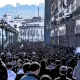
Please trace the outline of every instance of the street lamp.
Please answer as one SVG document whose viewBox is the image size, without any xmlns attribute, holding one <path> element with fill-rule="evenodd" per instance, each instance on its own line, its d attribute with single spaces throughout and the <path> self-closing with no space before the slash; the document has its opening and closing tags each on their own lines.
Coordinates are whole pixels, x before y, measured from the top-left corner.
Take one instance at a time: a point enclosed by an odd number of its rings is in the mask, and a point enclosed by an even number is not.
<svg viewBox="0 0 80 80">
<path fill-rule="evenodd" d="M 5 26 L 6 22 L 2 19 L 0 22 L 2 30 L 2 50 L 4 50 L 4 42 L 3 33 L 3 29 L 5 29 Z"/>
<path fill-rule="evenodd" d="M 5 47 L 7 47 L 7 43 L 8 37 L 8 25 L 6 21 L 5 23 L 5 27 L 6 39 Z"/>
<path fill-rule="evenodd" d="M 29 41 L 29 29 L 27 34 L 28 36 L 28 43 Z"/>
</svg>

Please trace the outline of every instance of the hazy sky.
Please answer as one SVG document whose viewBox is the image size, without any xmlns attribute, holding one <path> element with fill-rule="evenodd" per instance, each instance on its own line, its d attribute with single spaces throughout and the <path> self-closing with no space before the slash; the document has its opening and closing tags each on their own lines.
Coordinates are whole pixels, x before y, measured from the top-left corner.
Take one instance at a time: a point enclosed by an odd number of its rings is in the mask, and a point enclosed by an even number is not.
<svg viewBox="0 0 80 80">
<path fill-rule="evenodd" d="M 0 0 L 0 7 L 2 7 L 6 5 L 7 4 L 13 4 L 11 5 L 16 6 L 16 3 L 20 3 L 22 5 L 26 4 L 30 5 L 34 4 L 35 5 L 39 5 L 39 3 L 44 3 L 44 0 Z"/>
</svg>

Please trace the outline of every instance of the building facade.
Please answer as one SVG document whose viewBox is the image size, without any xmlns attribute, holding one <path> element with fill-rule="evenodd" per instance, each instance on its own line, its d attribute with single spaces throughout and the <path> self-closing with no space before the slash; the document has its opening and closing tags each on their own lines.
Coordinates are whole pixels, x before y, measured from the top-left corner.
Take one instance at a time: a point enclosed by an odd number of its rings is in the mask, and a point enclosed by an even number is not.
<svg viewBox="0 0 80 80">
<path fill-rule="evenodd" d="M 76 48 L 76 47 L 80 46 L 80 0 L 52 0 L 51 9 L 51 18 L 50 23 L 51 27 L 50 25 L 51 28 L 50 33 L 51 31 L 50 35 L 51 39 L 51 43 L 57 45 L 65 46 L 68 47 L 72 47 Z"/>
<path fill-rule="evenodd" d="M 22 25 L 22 22 L 25 22 L 23 18 L 18 14 L 13 20 L 12 17 L 10 14 L 6 14 L 6 12 L 3 16 L 3 20 L 5 20 L 11 27 L 15 29 L 18 33 L 19 34 L 20 34 L 19 27 L 20 26 Z M 18 42 L 20 40 L 19 35 L 18 35 Z M 10 34 L 11 36 L 11 33 Z"/>
<path fill-rule="evenodd" d="M 32 19 L 28 19 L 24 20 L 27 21 L 22 23 L 22 26 L 19 27 L 20 34 L 19 35 L 21 40 L 32 42 L 43 41 L 44 41 L 44 21 L 45 20 L 41 19 L 41 17 L 33 17 Z"/>
<path fill-rule="evenodd" d="M 51 15 L 51 0 L 45 0 L 45 16 L 44 20 L 45 18 L 44 23 L 44 41 L 46 45 L 49 45 L 50 43 L 50 28 L 49 27 Z"/>
<path fill-rule="evenodd" d="M 6 48 L 8 44 L 10 44 L 16 41 L 17 41 L 18 37 L 18 31 L 17 31 L 4 20 L 2 18 L 0 21 L 0 51 L 2 48 L 2 50 Z"/>
<path fill-rule="evenodd" d="M 10 27 L 11 26 L 19 32 L 18 39 L 19 43 L 21 40 L 26 41 L 33 42 L 40 41 L 44 41 L 44 21 L 38 14 L 38 17 L 34 17 L 29 19 L 24 19 L 21 17 L 19 16 L 21 15 L 19 15 L 12 20 L 11 16 L 5 13 L 3 16 L 3 18 L 9 25 L 10 23 Z M 11 34 L 11 33 L 10 32 L 10 34 Z"/>
</svg>

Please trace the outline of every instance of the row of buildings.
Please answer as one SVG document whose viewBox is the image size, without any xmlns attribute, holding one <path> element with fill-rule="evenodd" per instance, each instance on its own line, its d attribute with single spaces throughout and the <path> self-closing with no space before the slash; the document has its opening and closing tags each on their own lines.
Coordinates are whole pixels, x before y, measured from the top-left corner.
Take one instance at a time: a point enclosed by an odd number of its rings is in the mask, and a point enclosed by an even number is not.
<svg viewBox="0 0 80 80">
<path fill-rule="evenodd" d="M 6 20 L 1 19 L 0 22 L 0 51 L 2 48 L 2 50 L 6 48 L 8 44 L 10 44 L 17 41 L 18 39 L 18 31 L 5 21 Z"/>
<path fill-rule="evenodd" d="M 13 19 L 12 18 L 10 14 L 6 14 L 6 12 L 3 16 L 2 20 L 1 18 L 1 24 L 3 25 L 0 25 L 0 44 L 4 47 L 8 46 L 7 45 L 7 44 L 12 43 L 15 41 L 20 41 L 18 42 L 24 41 L 29 42 L 44 41 L 44 21 L 40 16 L 31 18 L 29 19 L 24 19 L 21 17 L 19 16 L 21 15 L 19 15 Z"/>
<path fill-rule="evenodd" d="M 80 46 L 80 0 L 45 0 L 45 29 L 48 30 L 49 34 L 48 32 L 49 36 L 49 41 L 46 43 L 50 43 L 52 44 L 64 46 L 69 47 L 75 47 L 73 48 Z M 45 40 L 46 41 L 47 41 L 46 37 Z M 47 34 L 46 31 L 45 34 Z M 48 7 L 48 11 L 47 9 Z M 50 6 L 47 6 L 48 5 Z M 47 18 L 48 17 L 50 18 Z"/>
</svg>

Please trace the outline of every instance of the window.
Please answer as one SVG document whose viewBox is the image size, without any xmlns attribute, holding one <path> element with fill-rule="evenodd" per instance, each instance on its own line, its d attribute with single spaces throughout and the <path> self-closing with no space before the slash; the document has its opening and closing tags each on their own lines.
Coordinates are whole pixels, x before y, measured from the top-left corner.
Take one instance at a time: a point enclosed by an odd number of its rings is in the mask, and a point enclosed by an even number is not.
<svg viewBox="0 0 80 80">
<path fill-rule="evenodd" d="M 42 33 L 42 29 L 41 32 L 41 36 L 43 36 Z"/>
<path fill-rule="evenodd" d="M 52 3 L 51 9 L 51 13 L 53 13 L 55 11 L 56 7 L 55 2 L 53 5 Z"/>
<path fill-rule="evenodd" d="M 26 36 L 26 31 L 24 31 L 24 36 Z"/>
<path fill-rule="evenodd" d="M 75 33 L 75 34 L 79 34 L 80 32 L 80 20 L 77 20 L 76 22 Z"/>
<path fill-rule="evenodd" d="M 38 35 L 38 30 L 36 30 L 36 35 Z"/>
<path fill-rule="evenodd" d="M 32 30 L 32 34 L 34 37 L 35 33 L 35 30 Z"/>
<path fill-rule="evenodd" d="M 0 35 L 1 37 L 1 32 Z"/>
<path fill-rule="evenodd" d="M 22 36 L 23 35 L 21 30 L 20 32 L 20 36 Z"/>
<path fill-rule="evenodd" d="M 72 11 L 73 13 L 76 9 L 76 0 L 74 0 L 74 1 L 72 5 Z"/>
<path fill-rule="evenodd" d="M 80 0 L 77 0 L 76 3 L 77 4 L 76 7 L 78 8 L 80 5 Z"/>
</svg>

